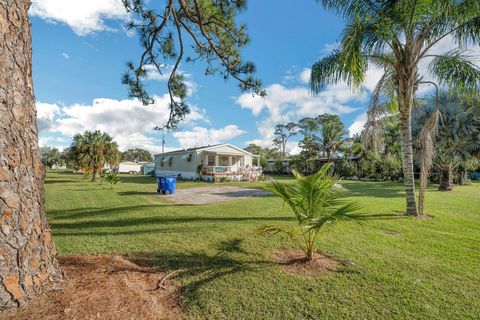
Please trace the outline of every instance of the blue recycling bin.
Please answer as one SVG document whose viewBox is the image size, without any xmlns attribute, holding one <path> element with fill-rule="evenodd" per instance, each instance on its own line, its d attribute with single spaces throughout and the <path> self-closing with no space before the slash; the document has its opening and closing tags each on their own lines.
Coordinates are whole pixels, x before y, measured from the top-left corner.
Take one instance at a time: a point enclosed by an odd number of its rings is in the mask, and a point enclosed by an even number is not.
<svg viewBox="0 0 480 320">
<path fill-rule="evenodd" d="M 176 176 L 159 176 L 158 178 L 157 176 L 157 181 L 158 185 L 157 192 L 163 194 L 173 194 L 175 193 L 176 185 Z"/>
</svg>

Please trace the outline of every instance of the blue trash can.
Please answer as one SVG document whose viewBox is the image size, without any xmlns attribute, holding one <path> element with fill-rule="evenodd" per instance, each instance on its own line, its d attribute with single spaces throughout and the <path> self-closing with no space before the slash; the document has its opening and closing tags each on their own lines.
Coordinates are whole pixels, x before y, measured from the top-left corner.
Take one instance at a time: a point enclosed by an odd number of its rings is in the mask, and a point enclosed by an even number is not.
<svg viewBox="0 0 480 320">
<path fill-rule="evenodd" d="M 173 194 L 175 193 L 176 185 L 175 187 L 176 181 L 176 176 L 159 176 L 157 179 L 158 186 L 157 191 L 158 193 L 167 194 Z"/>
</svg>

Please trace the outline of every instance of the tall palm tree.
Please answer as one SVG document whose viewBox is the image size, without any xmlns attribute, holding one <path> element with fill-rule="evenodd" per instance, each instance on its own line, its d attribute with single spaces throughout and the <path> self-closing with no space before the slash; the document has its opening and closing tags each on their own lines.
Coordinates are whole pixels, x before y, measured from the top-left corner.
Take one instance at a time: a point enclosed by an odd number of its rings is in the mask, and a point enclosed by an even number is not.
<svg viewBox="0 0 480 320">
<path fill-rule="evenodd" d="M 311 76 L 311 90 L 315 93 L 320 92 L 326 85 L 336 83 L 343 80 L 353 87 L 358 87 L 364 82 L 367 70 L 372 65 L 383 69 L 384 73 L 377 86 L 373 95 L 374 105 L 384 97 L 397 108 L 399 113 L 403 171 L 406 194 L 406 215 L 419 215 L 416 205 L 413 162 L 411 115 L 415 94 L 425 75 L 420 73 L 419 68 L 420 63 L 428 63 L 430 73 L 440 84 L 471 92 L 478 91 L 480 84 L 480 72 L 466 49 L 458 49 L 439 54 L 433 50 L 442 39 L 450 38 L 461 48 L 468 44 L 480 44 L 480 0 L 445 0 L 441 1 L 429 0 L 368 0 L 319 0 L 324 7 L 337 13 L 345 19 L 346 24 L 339 41 L 339 48 L 330 55 L 313 64 Z"/>
<path fill-rule="evenodd" d="M 439 182 L 439 190 L 448 191 L 452 189 L 453 172 L 458 168 L 463 166 L 477 155 L 480 150 L 480 110 L 476 102 L 462 97 L 454 93 L 444 92 L 440 94 L 438 101 L 438 106 L 441 116 L 441 120 L 438 124 L 438 130 L 435 145 L 435 155 L 433 159 L 433 163 L 440 173 Z M 434 109 L 432 101 L 426 109 L 416 122 L 423 122 L 425 118 L 429 118 Z"/>
<path fill-rule="evenodd" d="M 97 175 L 101 172 L 103 167 L 106 163 L 111 166 L 119 162 L 120 155 L 117 145 L 109 135 L 98 130 L 94 131 L 87 131 L 82 134 L 74 135 L 72 148 L 74 148 L 77 160 L 82 167 L 90 169 L 92 173 L 92 181 L 97 180 Z"/>
</svg>

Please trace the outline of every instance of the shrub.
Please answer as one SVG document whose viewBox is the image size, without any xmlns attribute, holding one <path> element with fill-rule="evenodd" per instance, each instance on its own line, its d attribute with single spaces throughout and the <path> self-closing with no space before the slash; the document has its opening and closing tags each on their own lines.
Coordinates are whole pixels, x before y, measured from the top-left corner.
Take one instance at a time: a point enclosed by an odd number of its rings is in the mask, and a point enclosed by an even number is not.
<svg viewBox="0 0 480 320">
<path fill-rule="evenodd" d="M 316 240 L 320 230 L 327 225 L 333 226 L 337 221 L 342 220 L 358 219 L 361 217 L 351 213 L 361 208 L 361 206 L 355 202 L 342 200 L 338 189 L 335 185 L 339 180 L 328 172 L 332 164 L 325 164 L 317 173 L 310 176 L 303 176 L 296 171 L 292 171 L 295 177 L 294 183 L 281 183 L 274 180 L 270 186 L 270 190 L 282 198 L 285 203 L 289 205 L 296 217 L 298 225 L 292 228 L 288 228 L 283 226 L 270 226 L 262 229 L 262 233 L 267 235 L 284 234 L 303 250 L 308 260 L 312 259 L 316 250 Z"/>
<path fill-rule="evenodd" d="M 400 159 L 394 155 L 388 154 L 386 156 L 382 157 L 382 158 L 379 163 L 380 171 L 383 179 L 390 180 L 394 180 L 394 179 L 399 177 L 401 173 L 402 169 L 401 159 Z"/>
<path fill-rule="evenodd" d="M 356 169 L 354 165 L 350 162 L 342 159 L 342 160 L 337 161 L 334 166 L 334 170 L 337 175 L 341 177 L 346 178 L 352 177 L 357 175 Z"/>
<path fill-rule="evenodd" d="M 112 171 L 105 175 L 105 181 L 109 183 L 112 190 L 114 188 L 114 184 L 115 185 L 120 182 L 121 182 L 121 180 L 117 173 L 116 173 Z"/>
</svg>

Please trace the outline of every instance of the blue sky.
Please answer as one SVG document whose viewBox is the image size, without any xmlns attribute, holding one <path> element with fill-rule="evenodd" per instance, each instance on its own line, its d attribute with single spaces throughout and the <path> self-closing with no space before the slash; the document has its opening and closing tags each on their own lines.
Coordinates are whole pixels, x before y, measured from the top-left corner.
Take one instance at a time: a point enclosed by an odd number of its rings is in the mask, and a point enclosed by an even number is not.
<svg viewBox="0 0 480 320">
<path fill-rule="evenodd" d="M 254 61 L 269 95 L 264 99 L 241 93 L 234 81 L 203 75 L 204 64 L 182 64 L 181 69 L 189 81 L 191 93 L 188 99 L 193 112 L 178 130 L 167 135 L 167 149 L 227 142 L 243 147 L 252 142 L 267 146 L 271 145 L 273 128 L 276 123 L 298 120 L 306 116 L 313 116 L 326 112 L 339 114 L 342 120 L 352 133 L 361 130 L 369 94 L 380 74 L 378 70 L 370 70 L 364 88 L 358 92 L 353 92 L 344 84 L 328 87 L 326 91 L 314 97 L 308 91 L 309 68 L 317 59 L 329 53 L 334 46 L 343 24 L 341 20 L 325 10 L 313 0 L 250 0 L 246 11 L 239 18 L 247 24 L 251 42 L 243 52 L 244 58 Z M 127 17 L 121 6 L 121 0 L 34 0 L 31 9 L 33 44 L 33 73 L 38 112 L 38 122 L 41 145 L 64 147 L 69 145 L 73 134 L 86 130 L 99 129 L 110 133 L 123 149 L 139 147 L 158 153 L 161 146 L 160 134 L 151 129 L 156 125 L 163 125 L 167 115 L 166 83 L 162 78 L 152 82 L 151 93 L 158 97 L 156 105 L 145 107 L 128 97 L 126 87 L 121 84 L 121 76 L 125 69 L 125 63 L 130 60 L 136 61 L 141 51 L 137 37 L 127 34 L 123 27 Z M 297 141 L 292 141 L 287 148 L 293 152 L 298 152 Z"/>
</svg>

